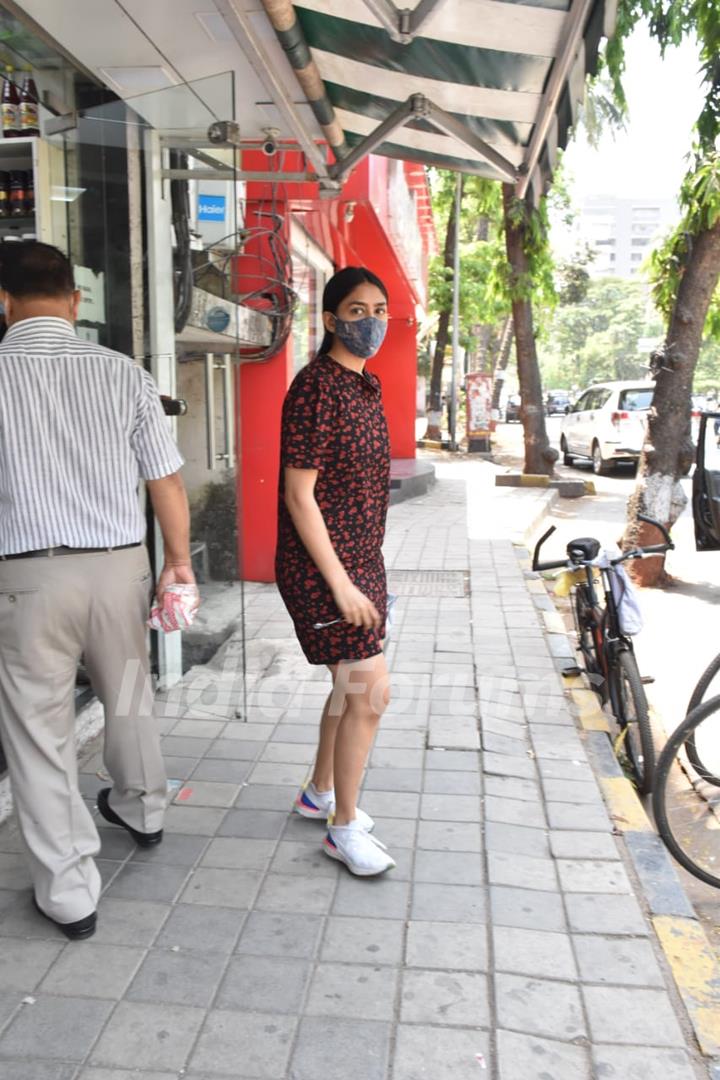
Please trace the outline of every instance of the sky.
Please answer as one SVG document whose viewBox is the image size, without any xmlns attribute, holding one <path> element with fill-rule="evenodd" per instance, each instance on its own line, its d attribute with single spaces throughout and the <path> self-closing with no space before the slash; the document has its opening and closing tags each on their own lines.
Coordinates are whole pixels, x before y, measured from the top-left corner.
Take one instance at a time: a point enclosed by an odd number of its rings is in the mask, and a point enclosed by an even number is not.
<svg viewBox="0 0 720 1080">
<path fill-rule="evenodd" d="M 691 130 L 702 104 L 697 46 L 689 42 L 668 50 L 663 61 L 660 57 L 658 46 L 644 24 L 633 33 L 626 45 L 627 64 L 624 82 L 629 109 L 629 118 L 626 131 L 603 137 L 597 150 L 590 147 L 582 128 L 564 154 L 565 165 L 574 180 L 572 191 L 576 204 L 593 195 L 638 196 L 669 199 L 676 195 L 686 168 L 684 157 L 691 148 Z"/>
</svg>

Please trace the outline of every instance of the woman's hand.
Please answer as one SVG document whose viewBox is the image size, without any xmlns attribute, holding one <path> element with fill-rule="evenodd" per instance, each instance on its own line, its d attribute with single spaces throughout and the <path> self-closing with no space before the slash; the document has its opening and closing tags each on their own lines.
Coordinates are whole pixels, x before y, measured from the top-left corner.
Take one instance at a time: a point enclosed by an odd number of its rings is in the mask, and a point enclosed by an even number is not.
<svg viewBox="0 0 720 1080">
<path fill-rule="evenodd" d="M 380 616 L 374 604 L 349 580 L 333 590 L 333 597 L 344 620 L 357 627 L 374 628 L 380 631 Z"/>
</svg>

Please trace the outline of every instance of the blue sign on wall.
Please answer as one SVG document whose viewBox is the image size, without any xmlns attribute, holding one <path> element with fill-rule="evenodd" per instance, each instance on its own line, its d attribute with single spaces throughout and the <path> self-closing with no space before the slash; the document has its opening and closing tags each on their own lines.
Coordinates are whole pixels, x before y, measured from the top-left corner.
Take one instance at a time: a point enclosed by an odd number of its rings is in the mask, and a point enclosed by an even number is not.
<svg viewBox="0 0 720 1080">
<path fill-rule="evenodd" d="M 224 222 L 226 217 L 226 196 L 222 195 L 214 195 L 198 193 L 197 215 L 198 221 L 207 221 Z"/>
</svg>

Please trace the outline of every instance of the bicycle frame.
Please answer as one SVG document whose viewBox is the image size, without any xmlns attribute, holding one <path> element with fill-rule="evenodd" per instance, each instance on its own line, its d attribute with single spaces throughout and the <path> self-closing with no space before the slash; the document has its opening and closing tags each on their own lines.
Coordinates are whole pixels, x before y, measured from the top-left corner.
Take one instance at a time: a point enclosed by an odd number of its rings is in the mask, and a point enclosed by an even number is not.
<svg viewBox="0 0 720 1080">
<path fill-rule="evenodd" d="M 598 567 L 589 562 L 575 564 L 577 569 L 584 568 L 586 579 L 582 586 L 587 590 L 590 612 L 593 618 L 593 624 L 588 627 L 592 632 L 598 660 L 601 670 L 602 684 L 594 685 L 593 673 L 587 672 L 594 689 L 605 703 L 611 696 L 613 689 L 608 677 L 615 664 L 618 653 L 622 651 L 633 651 L 633 646 L 629 637 L 621 632 L 617 606 L 611 582 L 612 567 Z M 604 597 L 604 604 L 599 601 L 595 574 L 599 569 Z"/>
</svg>

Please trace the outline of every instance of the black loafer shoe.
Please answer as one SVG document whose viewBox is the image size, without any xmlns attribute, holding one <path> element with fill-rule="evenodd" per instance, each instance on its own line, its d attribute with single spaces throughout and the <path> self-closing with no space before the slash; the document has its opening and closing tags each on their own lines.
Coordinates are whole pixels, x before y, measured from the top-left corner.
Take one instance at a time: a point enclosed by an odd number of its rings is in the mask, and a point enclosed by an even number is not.
<svg viewBox="0 0 720 1080">
<path fill-rule="evenodd" d="M 124 828 L 138 845 L 142 847 L 149 847 L 161 842 L 163 835 L 163 830 L 151 833 L 144 833 L 134 829 L 120 818 L 109 805 L 109 795 L 112 788 L 106 788 L 99 791 L 97 797 L 97 806 L 100 814 L 108 822 Z"/>
<path fill-rule="evenodd" d="M 97 918 L 97 913 L 93 912 L 83 919 L 69 923 L 62 923 L 46 913 L 41 909 L 34 895 L 33 896 L 33 904 L 38 913 L 58 927 L 65 935 L 69 940 L 81 940 L 89 938 L 94 935 L 96 930 Z"/>
</svg>

